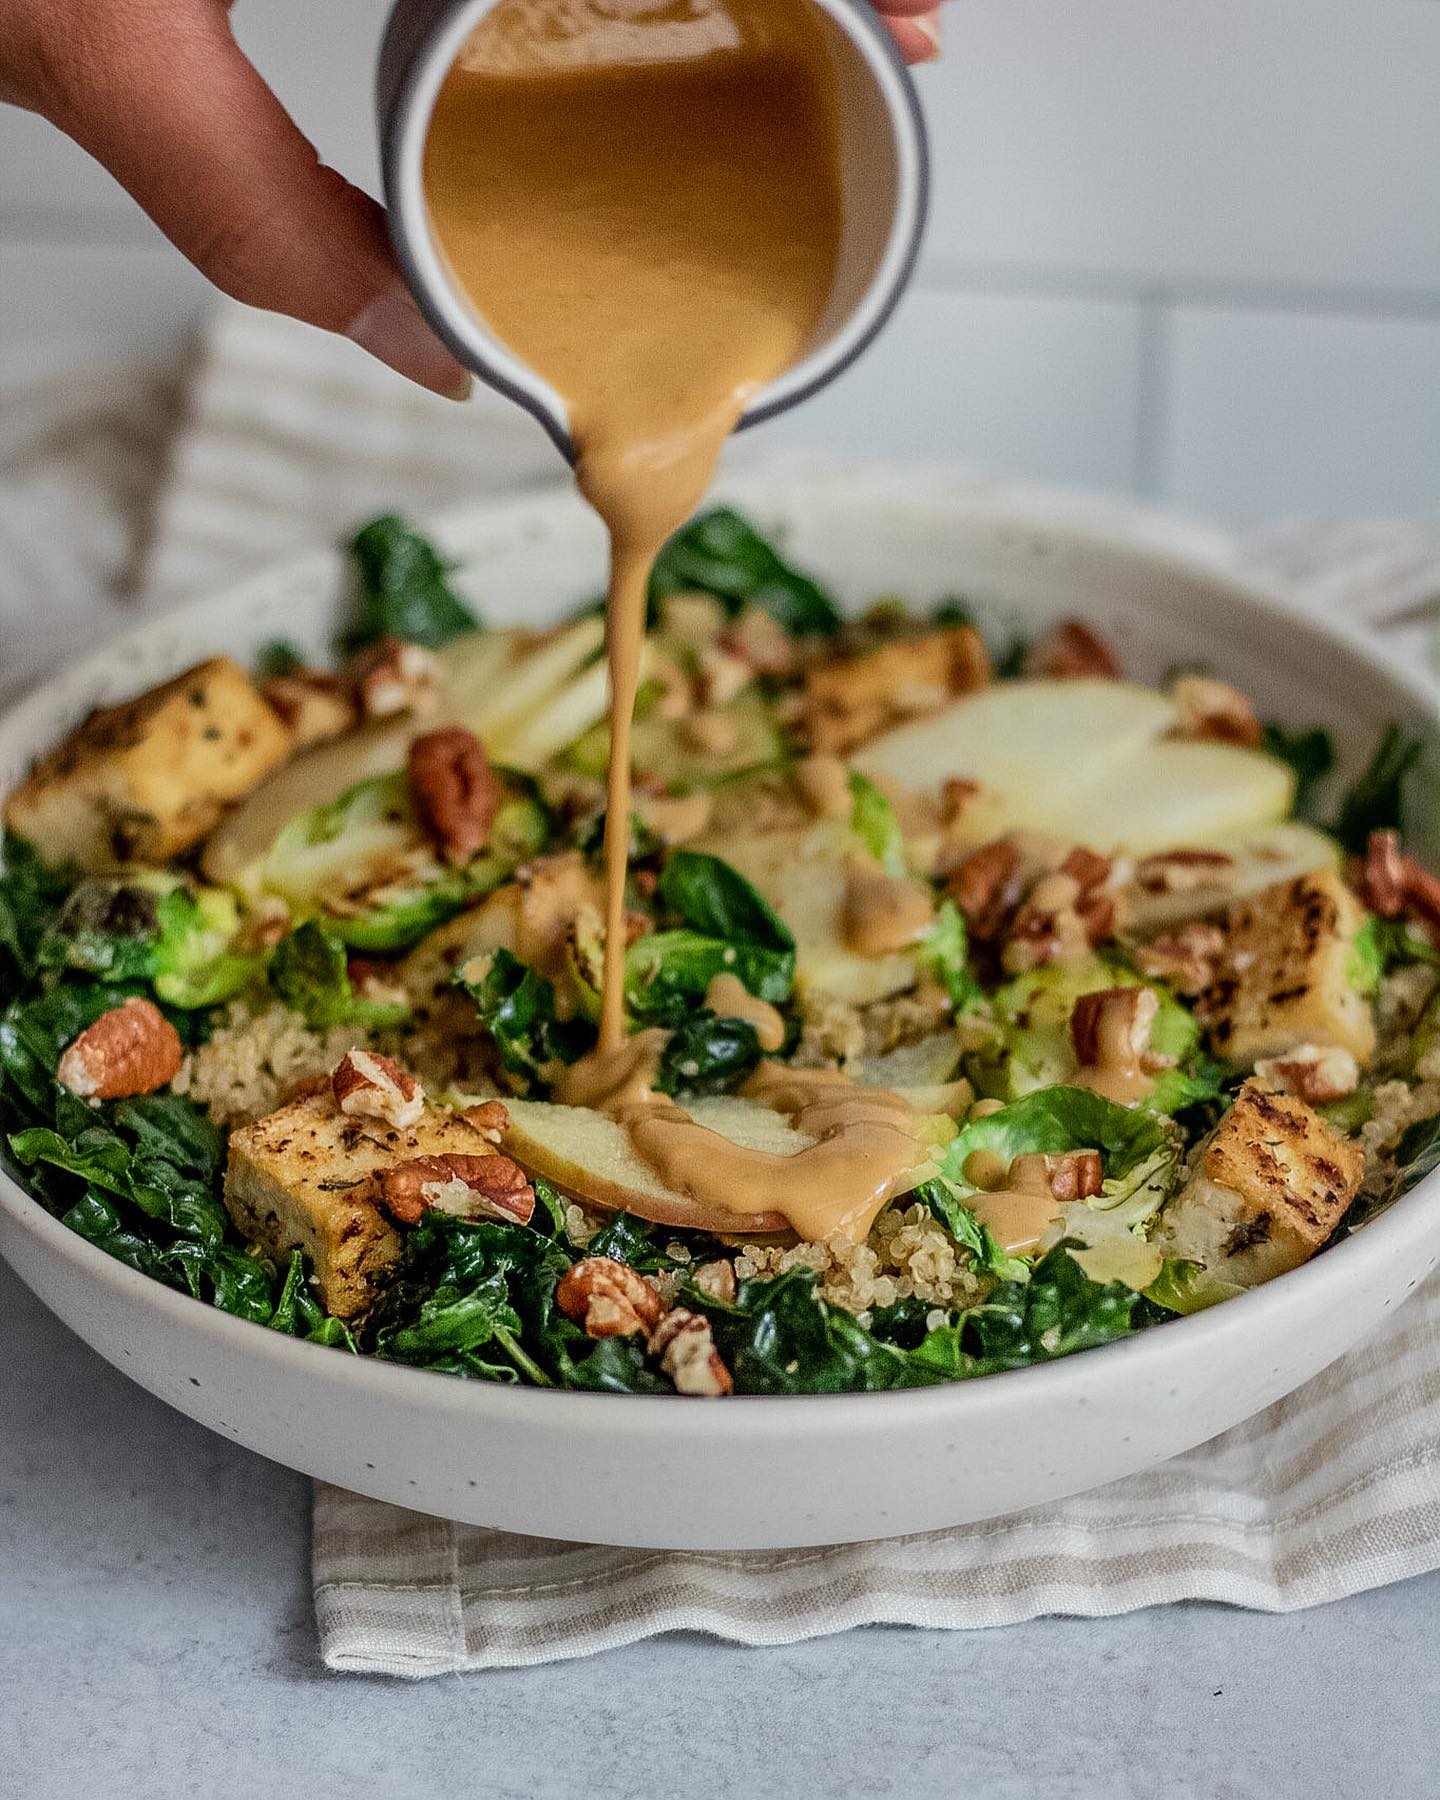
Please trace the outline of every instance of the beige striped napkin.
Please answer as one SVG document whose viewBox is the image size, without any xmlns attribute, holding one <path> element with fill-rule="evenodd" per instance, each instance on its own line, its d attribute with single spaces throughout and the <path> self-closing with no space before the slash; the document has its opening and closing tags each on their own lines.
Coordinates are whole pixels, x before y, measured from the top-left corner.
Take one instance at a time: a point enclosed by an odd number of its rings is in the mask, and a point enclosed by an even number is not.
<svg viewBox="0 0 1440 1800">
<path fill-rule="evenodd" d="M 923 1536 L 818 1551 L 728 1554 L 645 1552 L 551 1542 L 455 1525 L 319 1485 L 315 1501 L 314 1584 L 323 1655 L 333 1669 L 415 1676 L 564 1659 L 681 1628 L 751 1644 L 789 1642 L 876 1622 L 960 1628 L 1009 1623 L 1049 1612 L 1099 1616 L 1192 1597 L 1275 1611 L 1304 1607 L 1440 1566 L 1440 1280 L 1415 1295 L 1388 1331 L 1255 1420 L 1157 1469 L 1025 1514 Z M 333 540 L 369 508 L 426 509 L 449 500 L 557 477 L 554 453 L 523 415 L 488 397 L 463 410 L 414 392 L 349 348 L 284 321 L 223 309 L 188 367 L 0 375 L 0 687 L 26 680 L 111 610 L 114 618 L 190 598 L 291 550 Z M 1327 603 L 1400 630 L 1391 640 L 1406 655 L 1425 654 L 1429 636 L 1411 621 L 1440 586 L 1440 544 L 1413 525 L 1366 524 L 1342 529 L 1291 525 L 1259 534 L 1244 547 L 1253 565 Z"/>
</svg>

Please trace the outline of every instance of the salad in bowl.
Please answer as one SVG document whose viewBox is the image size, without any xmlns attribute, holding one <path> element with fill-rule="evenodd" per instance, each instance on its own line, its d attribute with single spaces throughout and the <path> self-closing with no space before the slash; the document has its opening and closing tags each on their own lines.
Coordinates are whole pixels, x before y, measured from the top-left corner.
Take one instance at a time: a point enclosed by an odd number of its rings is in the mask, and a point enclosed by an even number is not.
<svg viewBox="0 0 1440 1800">
<path fill-rule="evenodd" d="M 686 527 L 659 561 L 635 727 L 624 994 L 636 1090 L 588 1096 L 576 1076 L 595 1046 L 603 954 L 601 851 L 609 735 L 602 618 L 590 603 L 553 629 L 485 628 L 428 542 L 393 517 L 374 520 L 353 539 L 356 607 L 332 666 L 273 642 L 251 668 L 220 655 L 82 721 L 9 792 L 0 898 L 0 1119 L 7 1162 L 40 1207 L 129 1267 L 265 1328 L 355 1354 L 500 1384 L 704 1397 L 916 1389 L 1053 1360 L 1223 1302 L 1317 1257 L 1440 1162 L 1440 883 L 1406 847 L 1405 784 L 1420 747 L 1397 725 L 1338 796 L 1326 730 L 1281 728 L 1207 667 L 1174 668 L 1154 687 L 1127 680 L 1122 649 L 1078 616 L 1022 638 L 959 596 L 881 597 L 855 619 L 736 512 L 720 507 Z M 657 1148 L 656 1109 L 704 1149 L 687 1164 Z M 852 1149 L 877 1158 L 875 1180 L 852 1182 Z"/>
</svg>

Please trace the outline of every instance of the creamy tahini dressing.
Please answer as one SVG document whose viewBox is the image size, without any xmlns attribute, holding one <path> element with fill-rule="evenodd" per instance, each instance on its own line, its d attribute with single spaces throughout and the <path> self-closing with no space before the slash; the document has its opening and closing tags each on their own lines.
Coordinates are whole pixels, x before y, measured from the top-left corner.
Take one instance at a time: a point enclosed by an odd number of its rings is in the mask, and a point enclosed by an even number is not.
<svg viewBox="0 0 1440 1800">
<path fill-rule="evenodd" d="M 426 193 L 434 232 L 454 278 L 491 329 L 564 398 L 577 455 L 577 482 L 611 535 L 607 638 L 612 707 L 606 834 L 606 956 L 598 1052 L 568 1073 L 556 1097 L 622 1116 L 637 1153 L 670 1183 L 734 1211 L 783 1212 L 806 1238 L 861 1232 L 922 1153 L 904 1127 L 905 1103 L 855 1088 L 805 1098 L 794 1122 L 824 1116 L 814 1149 L 789 1158 L 738 1149 L 650 1091 L 659 1052 L 625 1039 L 623 987 L 631 732 L 649 578 L 658 549 L 699 504 L 722 446 L 752 396 L 802 356 L 825 312 L 836 272 L 841 220 L 834 80 L 809 0 L 502 0 L 469 39 L 437 100 L 425 154 Z"/>
</svg>

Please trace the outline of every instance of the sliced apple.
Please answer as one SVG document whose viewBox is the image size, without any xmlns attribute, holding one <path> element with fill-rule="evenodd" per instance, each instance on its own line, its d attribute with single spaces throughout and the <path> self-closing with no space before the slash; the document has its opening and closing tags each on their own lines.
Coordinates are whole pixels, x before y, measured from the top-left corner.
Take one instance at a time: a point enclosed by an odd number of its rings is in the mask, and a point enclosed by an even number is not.
<svg viewBox="0 0 1440 1800">
<path fill-rule="evenodd" d="M 950 777 L 974 781 L 979 790 L 964 808 L 955 833 L 960 842 L 981 843 L 1015 829 L 1038 829 L 1105 850 L 1121 848 L 1145 852 L 1283 820 L 1293 802 L 1294 778 L 1286 766 L 1268 755 L 1223 744 L 1172 738 L 1177 712 L 1169 696 L 1127 683 L 1101 680 L 1005 682 L 959 701 L 941 713 L 886 734 L 860 750 L 853 761 L 865 774 L 920 790 L 933 790 Z"/>
<path fill-rule="evenodd" d="M 666 1226 L 746 1236 L 788 1230 L 787 1220 L 779 1213 L 756 1214 L 712 1208 L 667 1185 L 637 1156 L 622 1125 L 604 1115 L 587 1109 L 531 1101 L 506 1100 L 511 1120 L 504 1149 L 526 1168 L 576 1198 L 605 1210 L 624 1211 Z M 754 1102 L 736 1098 L 697 1101 L 690 1110 L 697 1121 L 742 1147 L 787 1157 L 811 1146 L 813 1139 L 794 1130 L 778 1112 Z"/>
<path fill-rule="evenodd" d="M 1218 874 L 1215 883 L 1171 893 L 1150 893 L 1134 884 L 1127 892 L 1126 916 L 1134 933 L 1143 937 L 1215 911 L 1236 900 L 1317 870 L 1339 866 L 1340 849 L 1333 837 L 1295 820 L 1258 829 L 1193 840 L 1195 847 L 1221 851 L 1232 859 L 1230 867 Z"/>
<path fill-rule="evenodd" d="M 581 673 L 603 649 L 604 623 L 599 617 L 580 620 L 505 664 L 484 690 L 473 680 L 456 697 L 455 713 L 476 732 L 499 759 L 504 761 L 503 746 L 508 735 L 513 735 Z"/>
<path fill-rule="evenodd" d="M 590 663 L 526 715 L 494 732 L 487 746 L 496 760 L 532 773 L 602 722 L 608 716 L 609 696 L 608 669 L 603 661 Z M 653 649 L 647 644 L 642 647 L 639 672 L 640 681 L 648 680 L 653 662 Z M 639 767 L 648 766 L 639 758 Z"/>
<path fill-rule="evenodd" d="M 712 841 L 698 842 L 692 847 L 707 850 L 729 863 L 754 884 L 787 925 L 796 939 L 796 987 L 802 997 L 816 991 L 858 1007 L 904 992 L 915 984 L 917 971 L 913 957 L 904 953 L 867 957 L 856 953 L 842 940 L 841 919 L 847 881 L 846 862 L 857 846 L 846 820 L 825 820 L 800 828 L 784 828 L 747 835 L 732 832 Z"/>
</svg>

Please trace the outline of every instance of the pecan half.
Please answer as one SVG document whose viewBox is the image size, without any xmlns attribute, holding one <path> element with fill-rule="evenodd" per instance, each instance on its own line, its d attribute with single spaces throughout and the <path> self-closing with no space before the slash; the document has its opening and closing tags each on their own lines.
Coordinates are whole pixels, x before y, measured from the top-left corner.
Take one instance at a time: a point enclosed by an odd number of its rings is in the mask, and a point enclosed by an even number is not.
<svg viewBox="0 0 1440 1800">
<path fill-rule="evenodd" d="M 347 1053 L 333 1071 L 331 1083 L 335 1099 L 342 1112 L 352 1116 L 377 1118 L 399 1130 L 415 1125 L 425 1110 L 425 1095 L 419 1082 L 395 1060 L 385 1055 L 356 1048 Z"/>
<path fill-rule="evenodd" d="M 1132 1074 L 1155 1062 L 1151 1052 L 1151 1032 L 1160 1009 L 1159 995 L 1151 988 L 1130 986 L 1092 992 L 1078 997 L 1073 1008 L 1070 1023 L 1072 1041 L 1081 1069 L 1110 1070 L 1118 1074 Z"/>
<path fill-rule="evenodd" d="M 1103 1161 L 1099 1151 L 1091 1149 L 1054 1155 L 1047 1159 L 1050 1192 L 1055 1199 L 1061 1201 L 1074 1201 L 1088 1199 L 1101 1193 L 1103 1185 Z"/>
<path fill-rule="evenodd" d="M 1283 1055 L 1257 1061 L 1254 1074 L 1270 1088 L 1294 1095 L 1311 1105 L 1325 1105 L 1354 1093 L 1359 1083 L 1359 1066 L 1353 1054 L 1344 1048 L 1303 1045 Z"/>
<path fill-rule="evenodd" d="M 353 683 L 361 709 L 368 720 L 392 717 L 405 712 L 430 712 L 438 698 L 439 663 L 432 653 L 423 647 L 391 635 L 359 651 L 346 666 L 346 674 Z"/>
<path fill-rule="evenodd" d="M 733 1392 L 733 1381 L 715 1347 L 710 1323 L 705 1317 L 678 1306 L 668 1312 L 650 1337 L 648 1348 L 651 1355 L 658 1356 L 662 1369 L 672 1380 L 678 1393 L 698 1397 L 721 1397 Z"/>
<path fill-rule="evenodd" d="M 1440 880 L 1401 850 L 1398 834 L 1392 830 L 1378 830 L 1370 833 L 1365 854 L 1356 876 L 1357 885 L 1362 895 L 1375 912 L 1386 918 L 1410 917 L 1424 925 L 1433 941 L 1440 946 Z"/>
<path fill-rule="evenodd" d="M 499 1154 L 473 1155 L 447 1153 L 417 1157 L 398 1164 L 381 1174 L 380 1195 L 384 1208 L 399 1224 L 414 1225 L 432 1208 L 462 1219 L 494 1218 L 527 1225 L 537 1204 L 534 1188 L 523 1169 L 509 1157 Z"/>
<path fill-rule="evenodd" d="M 176 1030 L 150 1000 L 132 996 L 117 1007 L 102 1014 L 71 1043 L 61 1057 L 55 1075 L 61 1086 L 85 1099 L 110 1100 L 152 1094 L 172 1081 L 180 1068 L 184 1053 Z"/>
<path fill-rule="evenodd" d="M 1234 873 L 1234 858 L 1226 852 L 1199 848 L 1178 848 L 1145 856 L 1135 866 L 1135 883 L 1145 892 L 1153 894 L 1189 893 L 1207 889 L 1224 890 Z"/>
<path fill-rule="evenodd" d="M 971 851 L 950 875 L 946 891 L 965 915 L 971 933 L 978 941 L 991 941 L 999 937 L 1009 916 L 1021 897 L 1017 881 L 1022 862 L 1021 849 L 1012 839 L 1002 838 Z"/>
<path fill-rule="evenodd" d="M 1261 724 L 1252 705 L 1245 695 L 1228 683 L 1204 675 L 1190 674 L 1176 680 L 1170 691 L 1180 713 L 1177 735 L 1191 739 L 1219 741 L 1250 748 L 1259 747 L 1263 736 Z"/>
<path fill-rule="evenodd" d="M 410 791 L 418 816 L 448 864 L 461 867 L 487 846 L 502 795 L 500 783 L 477 736 L 462 726 L 452 726 L 417 736 L 410 745 L 407 768 Z"/>
<path fill-rule="evenodd" d="M 690 1278 L 693 1285 L 713 1298 L 726 1303 L 734 1303 L 737 1293 L 737 1282 L 733 1263 L 722 1258 L 699 1265 L 694 1271 Z"/>
<path fill-rule="evenodd" d="M 665 1312 L 664 1303 L 656 1287 L 648 1279 L 622 1262 L 606 1257 L 590 1257 L 575 1264 L 557 1285 L 555 1298 L 560 1310 L 583 1326 L 588 1336 L 599 1338 L 654 1332 Z"/>
<path fill-rule="evenodd" d="M 1192 997 L 1201 993 L 1214 981 L 1225 944 L 1224 934 L 1219 925 L 1196 919 L 1135 948 L 1135 958 L 1140 971 L 1147 976 L 1164 981 L 1182 996 Z"/>
<path fill-rule="evenodd" d="M 1122 673 L 1121 664 L 1108 642 L 1081 620 L 1069 618 L 1061 620 L 1027 649 L 1023 661 L 1023 673 L 1029 677 L 1072 678 L 1084 677 L 1118 679 Z"/>
<path fill-rule="evenodd" d="M 337 676 L 327 671 L 301 668 L 284 675 L 270 677 L 260 683 L 262 693 L 290 730 L 297 749 L 333 739 L 348 730 L 356 723 L 358 711 L 353 691 Z"/>
<path fill-rule="evenodd" d="M 504 1103 L 498 1100 L 488 1100 L 463 1109 L 459 1116 L 481 1134 L 487 1141 L 498 1145 L 510 1122 L 509 1112 Z"/>
</svg>

